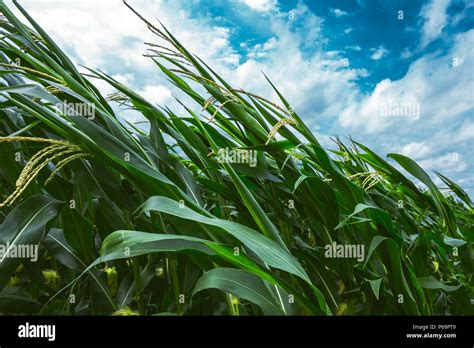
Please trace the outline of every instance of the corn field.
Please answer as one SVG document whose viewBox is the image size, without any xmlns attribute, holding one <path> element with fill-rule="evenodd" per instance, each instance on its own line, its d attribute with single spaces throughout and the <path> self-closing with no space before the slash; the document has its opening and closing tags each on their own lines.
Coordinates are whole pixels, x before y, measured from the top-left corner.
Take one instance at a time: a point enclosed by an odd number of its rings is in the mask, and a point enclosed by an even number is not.
<svg viewBox="0 0 474 348">
<path fill-rule="evenodd" d="M 194 104 L 181 102 L 180 112 L 151 102 L 101 70 L 78 67 L 17 2 L 13 2 L 27 21 L 21 20 L 0 0 L 0 246 L 0 314 L 59 315 L 225 315 L 240 316 L 269 315 L 473 315 L 472 244 L 474 237 L 474 213 L 472 200 L 460 186 L 441 173 L 435 173 L 450 190 L 442 193 L 429 174 L 413 160 L 401 154 L 379 155 L 356 140 L 334 138 L 334 149 L 325 149 L 291 105 L 266 75 L 268 83 L 279 97 L 279 102 L 230 85 L 196 55 L 190 52 L 162 24 L 149 21 L 129 5 L 131 15 L 143 20 L 143 30 L 153 32 L 156 41 L 143 46 L 159 71 Z M 149 122 L 147 129 L 119 119 L 112 106 L 136 110 Z M 117 91 L 103 96 L 94 84 L 102 80 Z M 19 257 L 29 250 L 37 251 L 36 257 Z"/>
</svg>

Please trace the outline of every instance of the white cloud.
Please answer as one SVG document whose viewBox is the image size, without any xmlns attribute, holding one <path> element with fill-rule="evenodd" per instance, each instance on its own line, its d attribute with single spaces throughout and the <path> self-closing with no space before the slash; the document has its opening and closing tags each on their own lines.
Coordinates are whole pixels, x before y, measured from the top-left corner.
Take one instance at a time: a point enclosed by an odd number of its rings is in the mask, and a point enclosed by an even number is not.
<svg viewBox="0 0 474 348">
<path fill-rule="evenodd" d="M 376 149 L 385 149 L 384 152 L 398 152 L 416 160 L 430 175 L 434 169 L 468 187 L 474 183 L 473 175 L 474 123 L 470 118 L 474 111 L 474 53 L 472 49 L 474 45 L 474 29 L 457 35 L 453 37 L 453 45 L 444 52 L 439 51 L 422 57 L 412 62 L 405 76 L 398 80 L 385 79 L 379 82 L 371 93 L 356 96 L 356 102 L 343 111 L 338 120 L 341 127 L 338 133 L 345 131 L 358 135 L 359 140 L 363 138 L 363 133 L 370 134 L 363 142 Z M 383 106 L 391 103 L 402 104 L 419 103 L 419 116 L 409 115 L 384 115 L 381 111 Z M 453 57 L 457 57 L 457 66 L 453 66 Z"/>
<path fill-rule="evenodd" d="M 148 58 L 142 56 L 146 49 L 143 42 L 155 42 L 159 40 L 156 36 L 146 29 L 146 25 L 139 19 L 121 2 L 113 6 L 107 1 L 83 0 L 72 2 L 64 0 L 48 1 L 26 0 L 21 3 L 64 50 L 76 57 L 77 62 L 89 67 L 109 69 L 113 66 L 118 70 L 129 72 L 143 72 L 156 71 L 156 65 Z M 190 18 L 188 13 L 182 10 L 182 4 L 177 1 L 156 0 L 152 2 L 144 0 L 134 0 L 128 2 L 147 18 L 156 23 L 153 19 L 155 14 L 185 45 L 190 51 L 199 52 L 200 57 L 217 65 L 237 64 L 240 58 L 230 44 L 229 39 L 231 34 L 229 28 L 212 25 L 204 19 L 198 19 Z"/>
<path fill-rule="evenodd" d="M 413 52 L 411 51 L 409 50 L 411 49 L 405 48 L 400 55 L 400 58 L 403 59 L 407 59 L 413 56 Z"/>
<path fill-rule="evenodd" d="M 425 158 L 433 152 L 433 148 L 429 145 L 428 145 L 426 141 L 422 141 L 424 142 L 412 142 L 405 145 L 398 152 L 415 160 L 422 158 Z"/>
<path fill-rule="evenodd" d="M 368 74 L 365 70 L 352 68 L 342 51 L 325 52 L 328 40 L 321 31 L 324 20 L 309 10 L 303 2 L 298 2 L 293 12 L 297 20 L 288 20 L 288 14 L 279 11 L 277 0 L 240 0 L 252 10 L 260 13 L 272 12 L 272 19 L 262 16 L 265 25 L 272 34 L 270 39 L 263 43 L 244 43 L 240 47 L 247 52 L 245 61 L 231 45 L 232 28 L 217 26 L 209 18 L 191 18 L 190 13 L 181 10 L 190 2 L 165 0 L 130 0 L 134 7 L 152 21 L 157 16 L 191 52 L 195 53 L 232 84 L 274 100 L 278 100 L 261 74 L 265 72 L 326 145 L 331 143 L 318 126 L 338 121 L 329 132 L 343 135 L 349 131 L 364 143 L 373 142 L 377 151 L 391 152 L 395 150 L 421 161 L 424 168 L 456 173 L 467 171 L 469 156 L 465 153 L 469 143 L 473 145 L 474 123 L 463 118 L 474 111 L 473 85 L 474 53 L 474 30 L 455 36 L 453 47 L 444 54 L 437 52 L 419 58 L 412 63 L 404 77 L 398 80 L 385 79 L 379 82 L 372 92 L 362 93 L 357 84 L 357 79 Z M 148 59 L 140 56 L 145 50 L 144 41 L 158 42 L 157 38 L 146 30 L 146 26 L 121 3 L 113 6 L 105 1 L 85 0 L 74 2 L 63 0 L 23 0 L 23 4 L 62 48 L 73 55 L 73 60 L 88 66 L 110 71 L 117 80 L 136 89 L 144 97 L 163 106 L 177 107 L 171 95 L 177 90 L 168 86 L 155 65 Z M 441 35 L 446 22 L 447 0 L 439 0 L 426 5 L 421 12 L 424 22 L 421 45 L 427 45 Z M 389 117 L 381 115 L 381 106 L 391 102 L 412 102 L 420 104 L 420 117 Z M 389 52 L 384 46 L 372 48 L 372 60 L 382 59 Z M 143 117 L 136 112 L 124 111 L 120 115 L 130 121 L 143 121 Z M 105 83 L 93 80 L 106 95 L 114 90 Z M 360 46 L 354 45 L 345 48 L 357 51 L 361 50 Z M 369 136 L 364 139 L 363 134 L 377 134 L 377 137 Z M 452 67 L 454 56 L 459 66 Z M 350 33 L 353 28 L 348 28 L 343 32 Z M 407 50 L 406 57 L 413 55 Z"/>
<path fill-rule="evenodd" d="M 143 50 L 142 42 L 152 37 L 151 33 L 144 31 L 142 22 L 131 14 L 131 13 L 124 5 L 112 6 L 106 2 L 101 2 L 86 0 L 72 2 L 60 1 L 36 1 L 28 0 L 21 3 L 39 23 L 55 40 L 65 50 L 74 55 L 77 62 L 91 67 L 103 67 L 113 59 L 116 65 L 133 67 L 135 71 L 152 66 L 150 62 L 137 53 Z M 150 3 L 150 9 L 157 10 L 159 6 Z"/>
<path fill-rule="evenodd" d="M 442 130 L 420 142 L 411 142 L 403 146 L 395 152 L 405 155 L 414 160 L 427 172 L 438 187 L 446 185 L 437 177 L 433 171 L 438 171 L 454 180 L 459 184 L 468 185 L 473 181 L 472 172 L 472 149 L 474 145 L 474 122 L 466 121 L 456 130 Z M 418 180 L 412 177 L 415 183 L 424 186 Z"/>
<path fill-rule="evenodd" d="M 452 128 L 444 128 L 435 133 L 431 138 L 419 143 L 413 143 L 407 144 L 401 149 L 401 153 L 403 153 L 418 159 L 425 159 L 430 156 L 439 153 L 455 150 L 458 152 L 463 152 L 463 147 L 468 149 L 468 151 L 472 153 L 474 146 L 474 122 L 466 118 L 459 126 Z"/>
<path fill-rule="evenodd" d="M 159 105 L 165 105 L 171 100 L 172 96 L 171 91 L 166 87 L 162 85 L 146 85 L 143 89 L 138 91 L 138 95 L 139 94 L 147 100 L 151 102 L 151 103 L 155 103 Z"/>
<path fill-rule="evenodd" d="M 340 52 L 326 53 L 323 46 L 328 42 L 321 32 L 323 19 L 311 12 L 303 2 L 298 2 L 293 10 L 296 20 L 288 20 L 287 13 L 279 12 L 277 0 L 245 1 L 245 4 L 256 11 L 274 11 L 274 16 L 265 23 L 274 36 L 263 44 L 247 47 L 248 55 L 245 62 L 231 45 L 232 28 L 217 26 L 208 18 L 190 18 L 192 11 L 183 11 L 183 1 L 156 0 L 151 3 L 144 0 L 130 0 L 130 4 L 151 21 L 157 16 L 164 24 L 191 52 L 196 53 L 216 71 L 234 85 L 279 101 L 260 72 L 265 71 L 301 115 L 308 114 L 309 123 L 314 124 L 325 118 L 334 117 L 349 105 L 356 95 L 356 79 L 368 73 L 362 69 L 354 69 L 346 65 L 349 61 Z M 23 5 L 67 53 L 72 55 L 74 61 L 115 74 L 125 84 L 147 94 L 155 91 L 151 96 L 155 101 L 164 100 L 157 96 L 168 96 L 167 92 L 148 86 L 166 86 L 166 80 L 151 60 L 141 56 L 145 51 L 144 41 L 159 42 L 158 38 L 150 33 L 139 19 L 121 3 L 114 7 L 105 1 L 86 0 L 71 2 L 65 0 L 45 1 L 24 0 Z M 94 80 L 106 94 L 113 92 L 108 86 Z M 311 55 L 304 54 L 302 48 L 309 48 L 315 53 Z M 176 89 L 170 85 L 169 89 L 173 94 Z M 174 107 L 173 100 L 167 100 Z"/>
<path fill-rule="evenodd" d="M 265 12 L 270 11 L 276 9 L 277 5 L 277 0 L 239 0 L 243 3 L 250 7 L 252 10 L 260 12 Z"/>
<path fill-rule="evenodd" d="M 330 8 L 330 13 L 331 13 L 337 17 L 339 17 L 344 16 L 349 14 L 345 11 L 341 10 L 337 8 L 332 8 L 331 10 Z"/>
<path fill-rule="evenodd" d="M 118 82 L 126 85 L 131 83 L 134 81 L 135 77 L 135 75 L 131 73 L 128 73 L 124 74 L 119 74 L 113 75 L 113 78 L 118 81 Z"/>
<path fill-rule="evenodd" d="M 223 71 L 223 75 L 237 86 L 272 99 L 280 103 L 263 77 L 261 71 L 265 72 L 278 87 L 299 114 L 305 117 L 310 126 L 314 126 L 323 121 L 332 119 L 351 103 L 356 94 L 356 85 L 355 80 L 368 73 L 364 70 L 347 67 L 348 60 L 339 52 L 326 52 L 317 46 L 320 42 L 324 43 L 326 39 L 322 36 L 321 31 L 322 20 L 309 11 L 305 4 L 299 3 L 294 11 L 298 19 L 298 30 L 292 29 L 293 21 L 287 21 L 284 16 L 276 16 L 272 19 L 270 28 L 275 35 L 264 44 L 257 46 L 257 50 L 253 50 L 248 60 L 241 64 L 235 69 Z M 310 55 L 304 55 L 300 47 L 307 45 L 309 41 L 316 44 L 315 54 Z M 265 51 L 264 46 L 270 49 Z"/>
<path fill-rule="evenodd" d="M 349 49 L 356 51 L 361 51 L 361 47 L 358 45 L 350 45 L 352 46 L 347 46 L 344 48 Z"/>
<path fill-rule="evenodd" d="M 272 37 L 263 44 L 257 44 L 250 48 L 249 51 L 247 55 L 248 58 L 262 58 L 267 57 L 272 50 L 276 47 L 277 43 L 277 38 L 273 37 Z"/>
<path fill-rule="evenodd" d="M 430 43 L 439 37 L 447 23 L 447 9 L 451 0 L 432 0 L 428 4 L 424 5 L 421 10 L 420 15 L 424 21 L 422 29 L 422 35 L 420 43 L 421 49 L 423 49 Z"/>
<path fill-rule="evenodd" d="M 459 131 L 454 135 L 456 141 L 460 142 L 461 141 L 465 141 L 474 140 L 474 123 L 469 120 L 465 120 L 462 124 Z"/>
<path fill-rule="evenodd" d="M 463 20 L 467 17 L 469 16 L 470 9 L 474 7 L 474 2 L 468 0 L 464 0 L 464 8 L 461 12 L 454 15 L 449 20 L 449 24 L 452 26 L 456 26 Z"/>
<path fill-rule="evenodd" d="M 372 53 L 371 58 L 373 60 L 379 60 L 388 54 L 390 52 L 382 45 L 377 48 L 372 48 L 371 51 L 373 51 L 373 55 Z"/>
<path fill-rule="evenodd" d="M 342 126 L 352 130 L 368 133 L 374 133 L 389 130 L 394 134 L 412 134 L 415 138 L 420 130 L 436 133 L 437 129 L 447 126 L 451 127 L 462 120 L 464 115 L 474 111 L 474 76 L 472 72 L 474 68 L 474 52 L 471 48 L 474 44 L 474 29 L 454 37 L 454 46 L 443 56 L 439 52 L 423 56 L 412 63 L 404 77 L 395 81 L 384 79 L 378 83 L 372 93 L 359 96 L 359 102 L 348 107 L 341 115 L 339 121 Z M 419 103 L 419 118 L 414 115 L 382 115 L 382 107 L 390 104 L 409 105 Z M 452 57 L 458 57 L 458 65 L 454 68 Z"/>
<path fill-rule="evenodd" d="M 456 152 L 450 152 L 441 156 L 419 161 L 419 165 L 426 171 L 435 170 L 442 172 L 457 173 L 461 172 L 467 169 L 468 165 L 464 159 L 462 155 Z"/>
</svg>

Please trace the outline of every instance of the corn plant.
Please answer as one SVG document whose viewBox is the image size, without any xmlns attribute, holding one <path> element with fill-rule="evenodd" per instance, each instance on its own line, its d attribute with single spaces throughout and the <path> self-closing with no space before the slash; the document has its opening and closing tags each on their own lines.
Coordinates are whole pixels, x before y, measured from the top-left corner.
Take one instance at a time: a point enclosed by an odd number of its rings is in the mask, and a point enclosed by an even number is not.
<svg viewBox="0 0 474 348">
<path fill-rule="evenodd" d="M 474 227 L 473 201 L 460 186 L 440 173 L 435 173 L 449 189 L 444 195 L 418 163 L 400 154 L 390 153 L 387 160 L 355 140 L 334 138 L 334 147 L 326 150 L 269 78 L 264 76 L 279 98 L 278 102 L 232 86 L 183 45 L 163 26 L 149 21 L 125 3 L 157 40 L 146 45 L 148 57 L 191 104 L 179 99 L 181 111 L 154 104 L 101 70 L 90 69 L 83 73 L 17 2 L 13 3 L 26 19 L 24 23 L 0 0 L 0 158 L 0 246 L 7 246 L 0 255 L 0 312 L 6 314 L 69 315 L 395 315 L 433 315 L 472 314 L 472 246 Z M 146 129 L 120 119 L 114 109 L 130 107 L 149 121 Z M 24 246 L 36 247 L 37 258 L 12 257 L 11 252 Z M 104 97 L 94 84 L 98 79 L 106 82 L 117 91 Z M 63 105 L 85 105 L 89 108 L 68 108 Z"/>
</svg>

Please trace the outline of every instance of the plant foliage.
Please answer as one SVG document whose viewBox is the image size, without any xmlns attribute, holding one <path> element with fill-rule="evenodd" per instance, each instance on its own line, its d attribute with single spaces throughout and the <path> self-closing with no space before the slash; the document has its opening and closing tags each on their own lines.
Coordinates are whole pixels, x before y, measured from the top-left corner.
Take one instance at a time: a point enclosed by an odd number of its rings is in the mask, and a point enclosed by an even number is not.
<svg viewBox="0 0 474 348">
<path fill-rule="evenodd" d="M 335 150 L 324 149 L 297 113 L 267 78 L 280 100 L 278 104 L 244 90 L 233 88 L 206 64 L 190 52 L 163 26 L 154 25 L 130 8 L 156 36 L 156 43 L 148 44 L 149 56 L 170 82 L 196 103 L 176 111 L 152 103 L 104 72 L 88 68 L 87 74 L 79 72 L 74 64 L 17 2 L 13 2 L 28 22 L 23 22 L 0 0 L 0 52 L 0 196 L 0 245 L 38 244 L 39 260 L 2 257 L 0 264 L 0 312 L 5 314 L 106 315 L 210 314 L 217 315 L 427 315 L 472 314 L 472 246 L 474 227 L 473 203 L 461 187 L 441 174 L 436 173 L 450 190 L 443 195 L 427 173 L 409 157 L 390 153 L 388 161 L 356 141 L 335 139 Z M 356 245 L 365 247 L 364 261 L 349 257 L 327 257 L 328 246 Z M 131 107 L 149 121 L 149 131 L 117 118 L 117 107 Z M 217 160 L 223 149 L 256 154 L 256 166 Z M 95 118 L 60 111 L 56 105 L 63 103 L 93 105 Z M 103 96 L 93 84 L 98 78 L 117 89 L 112 96 Z"/>
</svg>

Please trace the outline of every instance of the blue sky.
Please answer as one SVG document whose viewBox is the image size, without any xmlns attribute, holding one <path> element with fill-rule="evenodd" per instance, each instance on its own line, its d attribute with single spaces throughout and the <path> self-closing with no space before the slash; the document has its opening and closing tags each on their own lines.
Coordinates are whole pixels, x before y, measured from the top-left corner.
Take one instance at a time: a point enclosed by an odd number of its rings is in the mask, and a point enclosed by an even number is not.
<svg viewBox="0 0 474 348">
<path fill-rule="evenodd" d="M 189 49 L 208 62 L 219 73 L 234 85 L 271 98 L 275 97 L 259 71 L 264 71 L 280 89 L 325 145 L 331 146 L 330 135 L 350 136 L 384 155 L 391 152 L 403 153 L 415 159 L 429 172 L 437 170 L 456 180 L 473 196 L 474 190 L 473 162 L 474 128 L 474 0 L 402 0 L 394 1 L 372 0 L 147 0 L 128 1 L 149 19 L 159 18 Z M 62 0 L 23 0 L 23 4 L 77 63 L 105 70 L 158 104 L 178 107 L 172 98 L 177 92 L 148 60 L 140 55 L 145 52 L 144 41 L 157 41 L 119 0 L 85 0 L 73 2 Z M 122 116 L 140 122 L 136 114 L 124 112 Z M 99 84 L 104 93 L 114 92 L 107 85 Z"/>
</svg>

